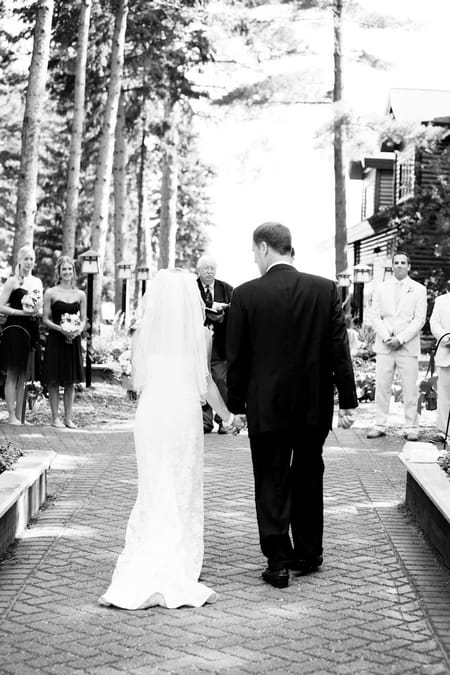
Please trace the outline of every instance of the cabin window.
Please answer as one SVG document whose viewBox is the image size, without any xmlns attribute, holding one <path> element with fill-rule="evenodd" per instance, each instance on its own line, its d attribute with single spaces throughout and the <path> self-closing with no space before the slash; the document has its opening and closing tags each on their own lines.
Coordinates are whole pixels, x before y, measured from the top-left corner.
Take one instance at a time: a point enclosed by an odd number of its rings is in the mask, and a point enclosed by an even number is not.
<svg viewBox="0 0 450 675">
<path fill-rule="evenodd" d="M 398 200 L 400 201 L 414 195 L 414 157 L 411 156 L 400 163 L 398 169 Z"/>
</svg>

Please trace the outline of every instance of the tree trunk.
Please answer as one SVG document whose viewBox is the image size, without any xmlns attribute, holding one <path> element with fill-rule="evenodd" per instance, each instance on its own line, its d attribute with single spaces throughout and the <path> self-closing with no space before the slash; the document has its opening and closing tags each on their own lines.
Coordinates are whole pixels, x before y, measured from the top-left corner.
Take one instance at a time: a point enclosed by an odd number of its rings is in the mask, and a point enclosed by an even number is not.
<svg viewBox="0 0 450 675">
<path fill-rule="evenodd" d="M 334 77 L 333 100 L 335 105 L 334 138 L 334 165 L 335 187 L 335 260 L 336 274 L 345 271 L 348 265 L 347 256 L 346 198 L 346 193 L 344 159 L 344 133 L 342 115 L 339 105 L 342 101 L 342 20 L 343 0 L 334 0 L 333 10 L 334 28 Z"/>
<path fill-rule="evenodd" d="M 13 250 L 13 261 L 17 260 L 17 254 L 20 247 L 27 244 L 32 246 L 35 221 L 39 151 L 38 147 L 48 63 L 52 21 L 54 6 L 54 0 L 38 0 L 37 4 L 32 56 L 29 74 L 22 131 L 21 157 L 15 221 L 15 230 Z"/>
<path fill-rule="evenodd" d="M 81 0 L 78 36 L 76 64 L 74 102 L 74 108 L 68 168 L 66 207 L 63 224 L 63 232 L 62 253 L 73 258 L 75 249 L 76 230 L 78 206 L 80 169 L 85 108 L 86 68 L 89 29 L 92 0 Z"/>
<path fill-rule="evenodd" d="M 167 102 L 165 106 L 165 120 L 168 125 L 164 146 L 162 165 L 161 200 L 160 228 L 159 239 L 159 252 L 158 269 L 175 266 L 175 253 L 177 222 L 176 216 L 178 180 L 178 105 Z"/>
<path fill-rule="evenodd" d="M 98 324 L 100 316 L 101 301 L 106 239 L 108 225 L 109 205 L 116 123 L 123 73 L 125 37 L 128 11 L 128 0 L 118 0 L 112 45 L 111 62 L 111 71 L 101 137 L 94 192 L 94 207 L 91 240 L 91 247 L 99 253 L 99 273 L 96 277 L 94 293 L 94 327 Z"/>
<path fill-rule="evenodd" d="M 115 291 L 115 313 L 121 310 L 121 302 L 122 282 L 118 276 L 118 264 L 123 260 L 126 247 L 127 205 L 126 171 L 127 161 L 127 146 L 125 130 L 125 109 L 123 93 L 120 98 L 115 136 L 114 163 L 113 171 L 114 179 L 114 269 Z"/>
<path fill-rule="evenodd" d="M 138 266 L 145 266 L 149 267 L 151 246 L 150 239 L 150 224 L 147 193 L 146 170 L 148 152 L 147 147 L 148 143 L 147 120 L 144 114 L 142 121 L 142 128 L 140 154 L 140 163 L 137 181 L 138 211 L 137 234 L 136 257 L 136 278 L 134 302 L 136 308 L 138 305 L 142 282 L 139 282 L 137 270 Z"/>
</svg>

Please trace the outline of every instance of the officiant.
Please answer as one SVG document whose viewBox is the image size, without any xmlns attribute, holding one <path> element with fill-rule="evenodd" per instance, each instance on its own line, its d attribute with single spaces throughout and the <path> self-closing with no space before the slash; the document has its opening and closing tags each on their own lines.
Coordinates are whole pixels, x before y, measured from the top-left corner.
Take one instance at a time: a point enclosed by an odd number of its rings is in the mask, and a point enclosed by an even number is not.
<svg viewBox="0 0 450 675">
<path fill-rule="evenodd" d="M 197 282 L 201 295 L 206 307 L 206 316 L 205 325 L 210 328 L 213 334 L 211 359 L 210 368 L 212 377 L 218 388 L 226 404 L 227 398 L 226 376 L 227 368 L 225 349 L 228 313 L 228 309 L 233 290 L 231 285 L 223 281 L 216 279 L 217 262 L 212 256 L 204 255 L 198 260 L 197 267 Z M 222 421 L 219 415 L 213 415 L 213 409 L 206 403 L 203 407 L 203 423 L 204 433 L 210 433 L 213 429 L 213 420 L 218 424 L 218 433 L 223 434 L 227 433 L 223 426 Z"/>
</svg>

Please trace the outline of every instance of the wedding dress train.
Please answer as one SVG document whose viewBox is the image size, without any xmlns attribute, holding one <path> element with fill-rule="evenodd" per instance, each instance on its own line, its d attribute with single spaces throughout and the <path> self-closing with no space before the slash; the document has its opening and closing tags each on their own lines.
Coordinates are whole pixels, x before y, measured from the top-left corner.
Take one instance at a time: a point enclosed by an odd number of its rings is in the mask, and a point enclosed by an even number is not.
<svg viewBox="0 0 450 675">
<path fill-rule="evenodd" d="M 177 270 L 159 270 L 145 296 L 144 311 L 133 347 L 133 383 L 141 393 L 136 414 L 134 433 L 138 474 L 138 494 L 127 527 L 124 549 L 118 559 L 109 588 L 100 599 L 100 603 L 127 609 L 142 609 L 156 605 L 172 608 L 187 606 L 197 607 L 216 600 L 217 594 L 199 581 L 203 558 L 203 451 L 204 445 L 201 403 L 207 389 L 208 374 L 206 341 L 201 300 L 193 275 Z"/>
<path fill-rule="evenodd" d="M 198 399 L 177 396 L 162 407 L 159 403 L 161 393 L 148 390 L 142 394 L 137 411 L 134 431 L 138 469 L 138 497 L 128 522 L 125 547 L 118 560 L 110 586 L 100 600 L 101 604 L 112 605 L 127 609 L 141 609 L 156 605 L 173 608 L 185 605 L 197 607 L 216 600 L 216 593 L 198 581 L 203 561 L 203 429 L 202 414 Z"/>
</svg>

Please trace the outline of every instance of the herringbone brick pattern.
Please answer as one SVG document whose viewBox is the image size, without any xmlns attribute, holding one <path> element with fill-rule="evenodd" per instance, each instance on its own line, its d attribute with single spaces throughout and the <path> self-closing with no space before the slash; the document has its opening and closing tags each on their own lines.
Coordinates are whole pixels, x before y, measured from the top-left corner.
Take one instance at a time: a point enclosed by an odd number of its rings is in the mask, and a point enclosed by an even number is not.
<svg viewBox="0 0 450 675">
<path fill-rule="evenodd" d="M 246 437 L 207 435 L 205 456 L 206 550 L 202 579 L 219 593 L 218 603 L 197 609 L 124 611 L 99 606 L 96 601 L 108 584 L 117 555 L 122 547 L 126 523 L 134 501 L 136 482 L 132 437 L 129 424 L 100 430 L 60 431 L 43 426 L 18 431 L 2 426 L 0 433 L 18 434 L 25 449 L 54 449 L 59 455 L 49 478 L 50 499 L 10 556 L 0 566 L 0 673 L 57 673 L 63 675 L 74 673 L 206 673 L 397 674 L 450 674 L 450 573 L 440 564 L 403 507 L 405 472 L 397 456 L 402 443 L 391 438 L 369 443 L 360 429 L 331 433 L 326 448 L 326 517 L 325 562 L 320 572 L 293 581 L 288 589 L 277 590 L 261 582 L 260 574 L 264 564 L 259 548 L 254 512 L 250 456 Z"/>
</svg>

